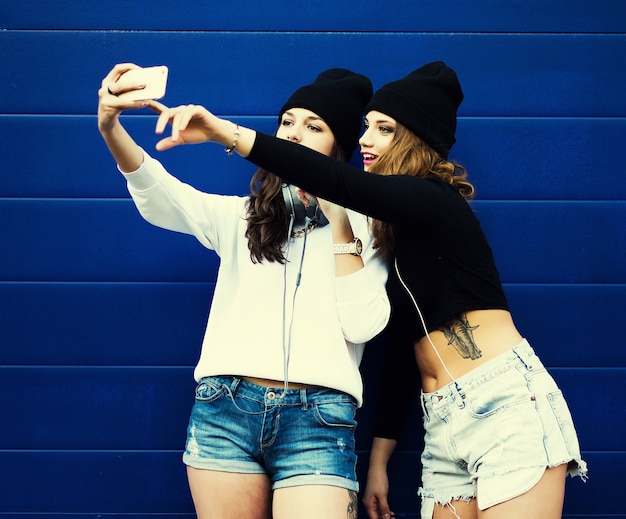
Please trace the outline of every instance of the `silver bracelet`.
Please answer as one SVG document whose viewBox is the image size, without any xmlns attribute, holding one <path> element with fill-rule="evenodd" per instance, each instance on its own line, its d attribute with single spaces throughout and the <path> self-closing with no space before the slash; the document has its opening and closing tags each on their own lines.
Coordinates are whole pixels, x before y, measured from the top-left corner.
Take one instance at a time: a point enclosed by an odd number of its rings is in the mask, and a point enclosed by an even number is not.
<svg viewBox="0 0 626 519">
<path fill-rule="evenodd" d="M 236 147 L 237 146 L 240 134 L 239 126 L 240 125 L 236 124 L 236 129 L 235 129 L 233 142 L 231 146 L 225 148 L 225 153 L 229 156 L 231 156 Z"/>
</svg>

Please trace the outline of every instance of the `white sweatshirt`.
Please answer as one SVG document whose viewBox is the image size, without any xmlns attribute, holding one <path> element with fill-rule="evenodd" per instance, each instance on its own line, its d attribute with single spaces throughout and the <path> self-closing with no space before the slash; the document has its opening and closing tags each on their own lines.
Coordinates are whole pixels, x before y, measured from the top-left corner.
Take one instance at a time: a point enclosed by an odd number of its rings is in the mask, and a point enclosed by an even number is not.
<svg viewBox="0 0 626 519">
<path fill-rule="evenodd" d="M 372 248 L 373 239 L 365 216 L 348 210 L 354 235 L 362 240 L 365 268 L 348 276 L 336 277 L 330 225 L 314 229 L 304 238 L 291 238 L 286 246 L 288 262 L 284 265 L 274 262 L 252 263 L 247 243 L 246 197 L 217 195 L 201 192 L 171 176 L 159 162 L 145 153 L 144 162 L 137 171 L 125 175 L 129 191 L 140 213 L 148 222 L 163 228 L 195 236 L 204 246 L 215 251 L 221 260 L 199 361 L 193 374 L 197 381 L 206 376 L 225 375 L 246 376 L 284 381 L 287 361 L 288 381 L 331 388 L 350 394 L 361 406 L 363 388 L 359 369 L 364 343 L 382 331 L 389 319 L 390 307 L 385 288 L 387 270 L 383 260 Z M 300 285 L 295 286 L 302 258 Z"/>
</svg>

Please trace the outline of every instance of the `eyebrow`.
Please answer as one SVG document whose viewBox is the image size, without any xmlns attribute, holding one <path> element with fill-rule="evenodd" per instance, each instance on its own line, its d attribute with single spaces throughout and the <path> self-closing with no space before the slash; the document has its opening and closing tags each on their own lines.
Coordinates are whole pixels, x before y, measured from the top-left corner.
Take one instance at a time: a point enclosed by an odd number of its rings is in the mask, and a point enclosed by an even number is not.
<svg viewBox="0 0 626 519">
<path fill-rule="evenodd" d="M 379 120 L 375 120 L 374 123 L 379 124 L 396 124 L 390 120 L 384 119 L 377 119 Z M 369 123 L 368 119 L 366 118 L 364 118 L 364 122 Z"/>
<path fill-rule="evenodd" d="M 318 116 L 314 116 L 310 115 L 312 116 L 307 116 L 305 120 L 308 121 L 314 120 L 315 121 L 320 121 L 326 124 L 327 124 L 325 120 L 322 118 Z M 283 115 L 288 115 L 292 117 L 295 117 L 295 115 L 291 112 L 287 110 L 288 111 L 285 111 Z"/>
</svg>

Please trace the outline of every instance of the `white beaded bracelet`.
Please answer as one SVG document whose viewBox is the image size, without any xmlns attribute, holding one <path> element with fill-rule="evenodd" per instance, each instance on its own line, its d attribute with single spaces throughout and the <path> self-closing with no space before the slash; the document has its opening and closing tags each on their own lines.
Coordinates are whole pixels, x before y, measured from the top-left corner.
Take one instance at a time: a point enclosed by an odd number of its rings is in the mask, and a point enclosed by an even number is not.
<svg viewBox="0 0 626 519">
<path fill-rule="evenodd" d="M 229 156 L 231 156 L 236 147 L 238 143 L 238 140 L 240 135 L 239 126 L 240 125 L 236 124 L 236 129 L 235 129 L 233 142 L 231 146 L 225 148 L 225 153 Z"/>
</svg>

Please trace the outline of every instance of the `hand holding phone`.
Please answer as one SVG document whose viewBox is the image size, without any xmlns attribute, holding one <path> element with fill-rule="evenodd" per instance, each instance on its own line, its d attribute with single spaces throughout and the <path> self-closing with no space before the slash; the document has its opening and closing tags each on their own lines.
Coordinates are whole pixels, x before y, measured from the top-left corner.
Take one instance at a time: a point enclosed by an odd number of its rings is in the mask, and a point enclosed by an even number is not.
<svg viewBox="0 0 626 519">
<path fill-rule="evenodd" d="M 146 86 L 142 89 L 135 89 L 121 93 L 118 98 L 130 101 L 149 100 L 154 100 L 162 98 L 165 94 L 168 74 L 168 68 L 165 66 L 154 66 L 150 67 L 133 69 L 129 70 L 123 74 L 118 81 L 123 81 L 125 84 L 132 85 L 142 84 Z"/>
</svg>

